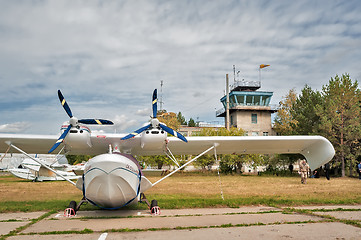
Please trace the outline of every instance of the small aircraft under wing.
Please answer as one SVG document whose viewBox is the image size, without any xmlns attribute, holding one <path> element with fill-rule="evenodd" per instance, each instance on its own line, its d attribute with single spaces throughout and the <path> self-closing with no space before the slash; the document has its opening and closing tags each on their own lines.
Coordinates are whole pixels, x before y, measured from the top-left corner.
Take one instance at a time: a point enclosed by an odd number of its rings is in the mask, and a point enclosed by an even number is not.
<svg viewBox="0 0 361 240">
<path fill-rule="evenodd" d="M 20 166 L 16 168 L 12 168 L 8 169 L 10 173 L 19 178 L 42 182 L 43 181 L 59 181 L 65 180 L 58 176 L 53 172 L 43 167 L 42 165 L 46 165 L 51 168 L 59 174 L 70 180 L 77 180 L 82 175 L 76 175 L 75 170 L 79 171 L 83 171 L 84 166 L 78 165 L 60 164 L 56 162 L 50 164 L 44 161 L 39 158 L 34 157 L 39 161 L 43 163 L 41 164 L 31 159 L 24 159 L 20 165 Z"/>
<path fill-rule="evenodd" d="M 335 153 L 333 146 L 326 138 L 319 136 L 272 136 L 256 137 L 240 136 L 184 137 L 161 122 L 156 118 L 157 108 L 157 93 L 155 89 L 152 101 L 153 115 L 149 123 L 130 134 L 94 134 L 83 124 L 113 124 L 109 121 L 92 119 L 78 120 L 73 116 L 67 103 L 59 89 L 58 94 L 60 102 L 70 118 L 69 122 L 63 123 L 61 136 L 45 135 L 0 134 L 0 152 L 8 151 L 11 147 L 33 159 L 28 153 L 47 153 L 53 151 L 61 145 L 66 153 L 76 154 L 97 155 L 86 163 L 82 177 L 75 183 L 68 181 L 83 192 L 83 200 L 77 205 L 73 200 L 69 206 L 73 213 L 77 211 L 83 202 L 88 202 L 105 209 L 117 209 L 132 203 L 143 201 L 147 202 L 152 212 L 157 213 L 159 209 L 155 200 L 150 205 L 144 195 L 145 191 L 157 184 L 205 154 L 214 154 L 216 158 L 218 154 L 247 154 L 298 153 L 303 155 L 307 160 L 311 169 L 315 169 L 330 161 Z M 172 157 L 176 155 L 191 155 L 195 157 L 155 183 L 151 183 L 143 174 L 139 162 L 132 156 L 149 155 L 165 155 Z M 168 137 L 169 133 L 176 137 Z M 65 179 L 61 174 L 54 173 Z"/>
</svg>

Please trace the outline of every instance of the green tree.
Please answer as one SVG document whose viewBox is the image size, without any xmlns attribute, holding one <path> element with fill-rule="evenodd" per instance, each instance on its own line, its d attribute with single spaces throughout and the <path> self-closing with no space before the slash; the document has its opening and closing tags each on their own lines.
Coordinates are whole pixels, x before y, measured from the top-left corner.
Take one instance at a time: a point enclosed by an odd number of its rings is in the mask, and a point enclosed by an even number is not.
<svg viewBox="0 0 361 240">
<path fill-rule="evenodd" d="M 337 75 L 329 81 L 329 85 L 323 86 L 323 91 L 322 95 L 323 99 L 323 104 L 317 105 L 316 110 L 317 114 L 320 118 L 320 131 L 322 135 L 329 139 L 335 148 L 336 152 L 335 158 L 341 168 L 341 175 L 345 176 L 346 161 L 349 162 L 350 175 L 352 175 L 352 170 L 356 164 L 354 156 L 361 151 L 359 148 L 360 144 L 359 139 L 361 139 L 360 112 L 360 103 L 361 99 L 360 92 L 357 81 L 353 82 L 350 78 L 348 74 L 343 74 L 341 78 Z"/>
<path fill-rule="evenodd" d="M 264 165 L 265 163 L 263 155 L 257 154 L 247 154 L 249 155 L 241 154 L 228 154 L 220 156 L 220 168 L 222 173 L 228 173 L 235 172 L 240 175 L 242 166 L 247 163 L 253 167 L 258 167 L 256 166 Z M 244 130 L 233 127 L 228 130 L 225 128 L 213 129 L 215 128 L 203 128 L 198 135 L 203 136 L 244 136 Z M 206 166 L 214 164 L 214 156 L 207 156 L 205 157 L 200 157 L 200 160 L 196 160 L 201 162 L 200 165 Z"/>
<path fill-rule="evenodd" d="M 304 157 L 300 154 L 275 154 L 271 156 L 266 163 L 268 171 L 269 170 L 274 170 L 276 171 L 288 169 L 288 167 L 289 165 L 294 163 L 298 160 L 300 159 L 304 159 Z"/>
<path fill-rule="evenodd" d="M 80 163 L 85 162 L 92 158 L 92 156 L 88 155 L 66 155 L 67 160 L 70 165 L 74 165 Z"/>
<path fill-rule="evenodd" d="M 151 166 L 152 167 L 156 166 L 158 170 L 159 169 L 163 169 L 161 168 L 165 165 L 172 165 L 174 164 L 167 156 L 163 155 L 157 155 L 153 156 L 138 156 L 137 159 L 141 164 L 142 162 L 143 167 Z"/>
<path fill-rule="evenodd" d="M 195 119 L 190 118 L 190 120 L 188 122 L 188 127 L 195 127 L 196 125 L 195 121 L 193 120 Z"/>
<path fill-rule="evenodd" d="M 319 134 L 320 118 L 317 114 L 316 109 L 319 104 L 322 104 L 323 100 L 321 93 L 317 91 L 313 91 L 307 84 L 302 90 L 296 101 L 293 104 L 290 112 L 291 112 L 292 117 L 295 121 L 290 124 L 294 134 L 304 135 Z"/>
<path fill-rule="evenodd" d="M 295 89 L 291 89 L 289 92 L 279 104 L 280 104 L 279 111 L 278 109 L 277 114 L 275 118 L 274 128 L 276 132 L 282 135 L 292 135 L 293 133 L 293 127 L 297 125 L 298 121 L 294 119 L 291 111 L 292 109 L 293 104 L 296 102 L 297 96 Z"/>
<path fill-rule="evenodd" d="M 181 112 L 180 111 L 177 115 L 177 119 L 180 125 L 187 125 L 187 121 L 186 121 L 184 116 L 183 116 Z"/>
<path fill-rule="evenodd" d="M 202 168 L 202 170 L 206 170 L 206 168 L 212 166 L 215 162 L 215 157 L 212 155 L 203 155 L 194 162 L 194 165 Z"/>
<path fill-rule="evenodd" d="M 202 128 L 199 134 L 199 136 L 244 136 L 245 132 L 243 129 L 239 129 L 235 127 L 231 127 L 230 130 L 227 130 L 227 129 L 223 127 L 224 128 L 217 128 L 219 129 L 211 128 Z"/>
</svg>

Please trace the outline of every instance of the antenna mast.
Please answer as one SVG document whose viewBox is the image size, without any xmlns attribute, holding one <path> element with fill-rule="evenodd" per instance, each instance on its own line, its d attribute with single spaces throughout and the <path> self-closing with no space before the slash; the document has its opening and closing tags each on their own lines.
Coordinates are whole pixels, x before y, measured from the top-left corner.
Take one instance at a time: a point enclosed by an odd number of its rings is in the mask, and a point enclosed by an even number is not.
<svg viewBox="0 0 361 240">
<path fill-rule="evenodd" d="M 235 65 L 233 65 L 234 79 L 234 87 L 236 84 L 236 70 Z"/>
<path fill-rule="evenodd" d="M 163 80 L 161 80 L 160 99 L 159 103 L 160 105 L 160 111 L 162 114 L 163 110 L 163 98 L 162 94 Z"/>
</svg>

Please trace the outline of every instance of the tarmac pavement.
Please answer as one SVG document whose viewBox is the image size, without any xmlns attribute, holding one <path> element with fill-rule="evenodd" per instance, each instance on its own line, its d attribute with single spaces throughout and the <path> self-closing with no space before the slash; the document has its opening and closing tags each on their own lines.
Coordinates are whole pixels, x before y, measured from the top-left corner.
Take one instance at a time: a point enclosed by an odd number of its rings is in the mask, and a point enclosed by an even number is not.
<svg viewBox="0 0 361 240">
<path fill-rule="evenodd" d="M 188 239 L 273 239 L 361 239 L 361 205 L 343 205 L 341 206 L 305 206 L 292 209 L 286 208 L 276 208 L 264 206 L 233 208 L 186 209 L 162 210 L 160 216 L 151 216 L 147 210 L 90 211 L 79 211 L 76 217 L 68 218 L 64 217 L 62 212 L 50 216 L 34 223 L 30 219 L 36 219 L 42 216 L 47 212 L 0 214 L 0 234 L 7 239 L 15 240 L 26 239 L 84 239 L 88 240 L 95 239 Z M 11 236 L 6 234 L 13 230 L 18 230 Z"/>
</svg>

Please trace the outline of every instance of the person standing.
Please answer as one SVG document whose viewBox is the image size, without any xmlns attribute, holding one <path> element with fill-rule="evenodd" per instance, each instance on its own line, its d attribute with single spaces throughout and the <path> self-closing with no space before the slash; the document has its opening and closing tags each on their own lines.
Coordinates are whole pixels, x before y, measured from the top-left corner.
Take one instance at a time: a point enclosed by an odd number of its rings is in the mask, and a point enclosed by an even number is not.
<svg viewBox="0 0 361 240">
<path fill-rule="evenodd" d="M 306 184 L 307 179 L 310 168 L 306 161 L 307 160 L 302 160 L 300 163 L 299 167 L 299 171 L 301 176 L 301 182 L 302 184 Z"/>
<path fill-rule="evenodd" d="M 330 180 L 330 165 L 331 164 L 327 163 L 324 165 L 324 169 L 327 181 L 328 180 Z"/>
<path fill-rule="evenodd" d="M 292 176 L 293 170 L 294 168 L 292 162 L 289 166 L 289 169 Z"/>
<path fill-rule="evenodd" d="M 359 175 L 359 179 L 361 180 L 361 160 L 360 162 L 357 166 L 358 171 Z"/>
</svg>

